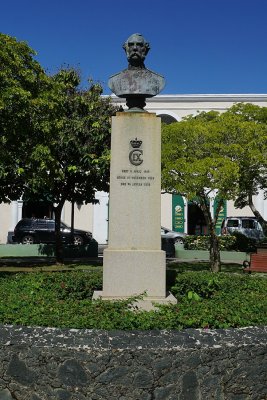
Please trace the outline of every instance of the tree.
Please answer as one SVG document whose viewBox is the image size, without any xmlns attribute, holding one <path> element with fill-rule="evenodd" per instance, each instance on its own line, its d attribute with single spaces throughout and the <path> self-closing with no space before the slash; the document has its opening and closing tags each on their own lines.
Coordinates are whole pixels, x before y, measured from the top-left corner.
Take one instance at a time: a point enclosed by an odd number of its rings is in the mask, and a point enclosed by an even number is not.
<svg viewBox="0 0 267 400">
<path fill-rule="evenodd" d="M 236 194 L 236 182 L 238 182 L 239 174 L 238 164 L 234 161 L 234 155 L 238 148 L 228 131 L 226 123 L 222 126 L 220 114 L 214 112 L 202 113 L 195 117 L 190 116 L 181 122 L 163 126 L 162 133 L 162 188 L 168 192 L 184 194 L 189 200 L 197 198 L 199 205 L 203 212 L 207 224 L 209 228 L 210 238 L 210 262 L 211 270 L 215 272 L 220 271 L 220 256 L 218 240 L 215 229 L 218 216 L 223 204 L 223 200 L 234 198 Z M 210 210 L 209 197 L 216 195 L 220 200 L 214 217 Z"/>
<path fill-rule="evenodd" d="M 56 258 L 59 263 L 63 263 L 63 251 L 60 232 L 60 224 L 61 214 L 65 201 L 76 202 L 81 204 L 95 202 L 95 192 L 99 190 L 108 190 L 109 170 L 110 124 L 110 118 L 114 113 L 114 108 L 111 104 L 110 99 L 101 97 L 102 89 L 99 84 L 91 82 L 88 89 L 79 89 L 80 79 L 79 74 L 73 69 L 61 71 L 51 78 L 46 92 L 36 101 L 32 116 L 34 133 L 25 163 L 20 168 L 25 183 L 23 199 L 28 200 L 38 199 L 49 200 L 54 203 L 56 244 Z"/>
<path fill-rule="evenodd" d="M 248 206 L 250 207 L 255 216 L 262 226 L 266 236 L 267 234 L 267 222 L 259 211 L 255 206 L 253 198 L 262 191 L 266 200 L 267 196 L 267 107 L 260 107 L 256 105 L 250 104 L 239 103 L 230 108 L 224 115 L 228 117 L 250 125 L 251 129 L 246 131 L 246 135 L 242 134 L 239 139 L 242 143 L 242 152 L 236 156 L 239 166 L 239 177 L 237 197 L 235 201 L 235 206 L 241 208 Z"/>
<path fill-rule="evenodd" d="M 0 201 L 10 201 L 23 195 L 23 200 L 48 200 L 53 202 L 56 222 L 56 253 L 58 261 L 63 261 L 60 231 L 60 218 L 62 209 L 66 200 L 81 203 L 95 202 L 94 195 L 97 190 L 108 190 L 108 183 L 110 128 L 110 117 L 114 112 L 114 108 L 111 104 L 109 99 L 101 97 L 102 89 L 100 85 L 91 81 L 87 90 L 79 89 L 80 78 L 77 72 L 72 69 L 62 70 L 54 76 L 47 75 L 34 57 L 36 53 L 24 42 L 20 42 L 8 35 L 0 34 L 0 130 L 1 134 L 0 145 Z"/>
<path fill-rule="evenodd" d="M 19 165 L 22 158 L 25 157 L 24 147 L 32 133 L 31 109 L 34 103 L 47 82 L 47 77 L 40 65 L 34 58 L 36 53 L 24 42 L 19 42 L 14 38 L 4 34 L 0 33 L 0 139 L 0 202 L 8 202 L 16 199 L 21 196 L 23 188 L 23 182 L 20 175 Z"/>
</svg>

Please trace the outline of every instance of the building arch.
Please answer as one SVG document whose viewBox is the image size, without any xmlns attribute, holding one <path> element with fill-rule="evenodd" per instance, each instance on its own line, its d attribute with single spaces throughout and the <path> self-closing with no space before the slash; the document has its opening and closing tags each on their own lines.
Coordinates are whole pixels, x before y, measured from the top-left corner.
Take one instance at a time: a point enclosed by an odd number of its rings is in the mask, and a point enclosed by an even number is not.
<svg viewBox="0 0 267 400">
<path fill-rule="evenodd" d="M 161 117 L 162 121 L 163 122 L 167 124 L 174 123 L 172 122 L 177 122 L 181 121 L 181 117 L 180 117 L 175 113 L 171 111 L 167 110 L 160 110 L 156 112 L 157 117 L 158 116 Z"/>
</svg>

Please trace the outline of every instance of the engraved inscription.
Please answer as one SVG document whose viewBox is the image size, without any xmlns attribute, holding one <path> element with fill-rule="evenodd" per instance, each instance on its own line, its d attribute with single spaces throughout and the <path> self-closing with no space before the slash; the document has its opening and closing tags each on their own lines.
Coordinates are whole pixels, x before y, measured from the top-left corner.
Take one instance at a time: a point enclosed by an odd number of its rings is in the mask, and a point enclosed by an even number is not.
<svg viewBox="0 0 267 400">
<path fill-rule="evenodd" d="M 156 178 L 152 175 L 150 170 L 146 169 L 147 170 L 137 169 L 122 169 L 118 175 L 117 174 L 117 179 L 120 183 L 120 186 L 125 187 L 150 187 L 155 179 Z"/>
</svg>

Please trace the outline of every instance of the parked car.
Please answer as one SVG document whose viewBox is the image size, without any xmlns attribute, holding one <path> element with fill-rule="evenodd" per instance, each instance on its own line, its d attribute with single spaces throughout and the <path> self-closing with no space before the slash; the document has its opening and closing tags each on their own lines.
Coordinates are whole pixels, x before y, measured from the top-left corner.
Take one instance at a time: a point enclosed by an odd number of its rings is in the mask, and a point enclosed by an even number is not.
<svg viewBox="0 0 267 400">
<path fill-rule="evenodd" d="M 167 228 L 163 227 L 161 227 L 161 237 L 171 238 L 174 239 L 174 243 L 183 243 L 184 241 L 184 237 L 187 235 L 184 233 L 173 231 Z"/>
<path fill-rule="evenodd" d="M 12 236 L 13 242 L 25 244 L 44 243 L 55 243 L 55 221 L 52 219 L 46 219 L 24 218 L 18 222 L 14 230 L 14 235 Z M 77 245 L 88 244 L 92 239 L 92 233 L 82 230 L 74 229 L 73 239 L 71 233 L 71 228 L 67 225 L 61 221 L 61 226 L 60 230 L 62 238 L 63 243 L 71 243 Z"/>
<path fill-rule="evenodd" d="M 223 220 L 221 227 L 221 234 L 223 235 L 232 234 L 235 232 L 239 232 L 248 237 L 253 239 L 260 240 L 264 238 L 265 237 L 263 231 L 263 230 L 260 224 L 255 217 L 240 217 L 236 216 L 238 217 L 228 217 Z"/>
</svg>

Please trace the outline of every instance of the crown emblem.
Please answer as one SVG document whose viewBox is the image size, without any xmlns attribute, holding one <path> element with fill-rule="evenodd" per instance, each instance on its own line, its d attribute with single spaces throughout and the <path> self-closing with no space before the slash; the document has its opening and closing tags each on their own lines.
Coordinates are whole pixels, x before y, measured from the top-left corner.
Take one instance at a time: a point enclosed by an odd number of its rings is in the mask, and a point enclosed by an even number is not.
<svg viewBox="0 0 267 400">
<path fill-rule="evenodd" d="M 139 148 L 142 144 L 142 140 L 137 140 L 137 138 L 134 138 L 136 139 L 130 141 L 131 146 L 134 148 Z"/>
</svg>

